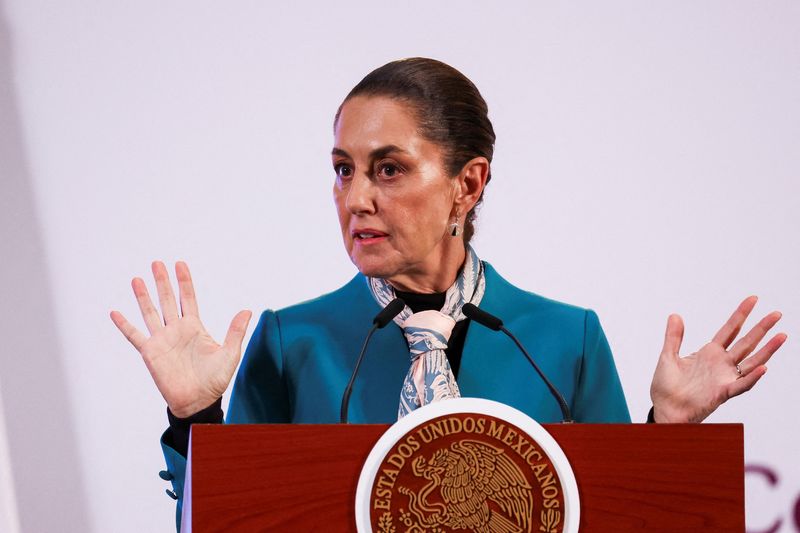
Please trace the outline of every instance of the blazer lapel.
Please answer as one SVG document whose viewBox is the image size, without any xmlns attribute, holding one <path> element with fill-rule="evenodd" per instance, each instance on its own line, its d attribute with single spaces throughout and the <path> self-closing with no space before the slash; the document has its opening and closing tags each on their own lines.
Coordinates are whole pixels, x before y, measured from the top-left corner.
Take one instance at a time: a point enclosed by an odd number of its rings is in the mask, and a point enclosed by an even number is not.
<svg viewBox="0 0 800 533">
<path fill-rule="evenodd" d="M 486 398 L 507 404 L 527 412 L 531 412 L 532 402 L 537 403 L 544 392 L 536 377 L 532 375 L 530 366 L 511 339 L 501 332 L 492 330 L 473 321 L 469 327 L 465 343 L 458 380 L 462 396 Z M 501 277 L 489 264 L 485 262 L 486 292 L 479 306 L 484 310 L 507 322 L 511 321 L 520 302 L 520 290 L 514 287 Z"/>
<path fill-rule="evenodd" d="M 401 388 L 410 364 L 408 348 L 402 330 L 394 323 L 390 323 L 382 329 L 376 331 L 371 340 L 355 383 L 350 408 L 350 422 L 380 422 L 391 423 L 396 421 Z M 348 320 L 352 320 L 357 333 L 352 344 L 352 367 L 370 328 L 374 317 L 381 309 L 371 294 L 364 276 L 358 274 L 352 291 L 348 291 L 347 297 L 352 299 L 348 307 L 357 311 L 357 316 L 343 317 Z"/>
</svg>

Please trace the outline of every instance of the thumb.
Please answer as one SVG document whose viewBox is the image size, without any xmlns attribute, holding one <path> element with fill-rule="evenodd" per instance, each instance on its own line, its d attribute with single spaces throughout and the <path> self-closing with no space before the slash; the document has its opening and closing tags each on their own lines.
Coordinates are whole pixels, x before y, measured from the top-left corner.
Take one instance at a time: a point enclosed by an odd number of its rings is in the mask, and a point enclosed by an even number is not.
<svg viewBox="0 0 800 533">
<path fill-rule="evenodd" d="M 239 353 L 241 350 L 241 346 L 250 320 L 252 316 L 252 312 L 248 310 L 243 310 L 236 314 L 232 320 L 222 346 L 230 353 Z"/>
<path fill-rule="evenodd" d="M 668 354 L 674 357 L 678 357 L 684 334 L 684 324 L 680 315 L 675 314 L 671 314 L 668 319 L 665 335 L 664 345 L 662 350 L 662 354 Z"/>
</svg>

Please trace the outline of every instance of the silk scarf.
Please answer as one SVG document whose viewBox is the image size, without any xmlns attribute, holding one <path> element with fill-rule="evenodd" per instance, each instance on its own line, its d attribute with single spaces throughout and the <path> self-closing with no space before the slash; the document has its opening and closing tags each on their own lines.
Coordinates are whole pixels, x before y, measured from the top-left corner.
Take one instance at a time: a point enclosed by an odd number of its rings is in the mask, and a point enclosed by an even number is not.
<svg viewBox="0 0 800 533">
<path fill-rule="evenodd" d="M 454 283 L 446 292 L 444 305 L 440 311 L 431 310 L 415 313 L 407 306 L 393 320 L 403 330 L 409 349 L 411 364 L 401 389 L 398 415 L 399 419 L 421 406 L 440 400 L 460 397 L 459 388 L 445 352 L 454 323 L 465 319 L 461 309 L 465 303 L 479 304 L 485 292 L 484 266 L 471 246 L 467 246 L 465 262 Z M 367 281 L 373 296 L 382 308 L 395 299 L 395 291 L 389 282 L 381 278 L 368 277 Z"/>
</svg>

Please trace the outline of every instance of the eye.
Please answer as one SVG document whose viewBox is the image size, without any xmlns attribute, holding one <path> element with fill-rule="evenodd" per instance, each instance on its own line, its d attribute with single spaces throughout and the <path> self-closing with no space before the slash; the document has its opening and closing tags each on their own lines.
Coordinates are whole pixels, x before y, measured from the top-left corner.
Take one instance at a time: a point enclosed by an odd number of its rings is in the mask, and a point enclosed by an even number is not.
<svg viewBox="0 0 800 533">
<path fill-rule="evenodd" d="M 386 178 L 393 178 L 402 172 L 401 171 L 400 167 L 393 163 L 387 163 L 382 163 L 378 165 L 378 176 Z"/>
<path fill-rule="evenodd" d="M 334 165 L 334 169 L 336 176 L 338 180 L 345 179 L 351 177 L 353 173 L 353 169 L 349 165 L 345 163 L 338 163 Z"/>
</svg>

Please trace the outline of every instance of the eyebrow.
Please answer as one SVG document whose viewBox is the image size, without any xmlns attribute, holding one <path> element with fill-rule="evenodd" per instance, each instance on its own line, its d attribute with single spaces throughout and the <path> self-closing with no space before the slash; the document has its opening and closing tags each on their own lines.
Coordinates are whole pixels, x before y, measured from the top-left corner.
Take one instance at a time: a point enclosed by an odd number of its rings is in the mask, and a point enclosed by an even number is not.
<svg viewBox="0 0 800 533">
<path fill-rule="evenodd" d="M 380 147 L 373 150 L 369 153 L 369 158 L 372 160 L 381 158 L 391 153 L 396 152 L 406 154 L 409 152 L 395 145 L 385 145 L 387 146 Z M 340 148 L 334 147 L 332 150 L 332 155 L 344 157 L 352 159 L 349 153 Z"/>
</svg>

